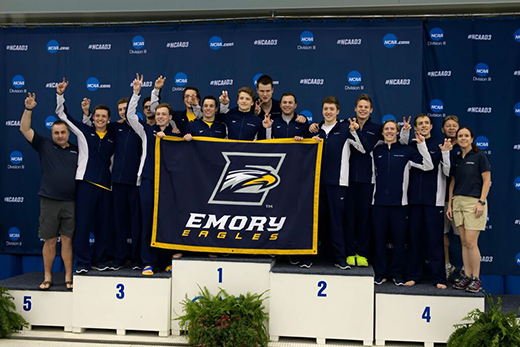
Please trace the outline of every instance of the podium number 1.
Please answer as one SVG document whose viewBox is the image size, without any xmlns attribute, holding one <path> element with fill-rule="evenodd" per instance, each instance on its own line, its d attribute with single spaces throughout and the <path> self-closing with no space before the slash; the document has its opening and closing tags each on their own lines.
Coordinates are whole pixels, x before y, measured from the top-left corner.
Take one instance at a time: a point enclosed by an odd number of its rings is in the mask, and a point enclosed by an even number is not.
<svg viewBox="0 0 520 347">
<path fill-rule="evenodd" d="M 218 283 L 222 283 L 223 279 L 223 269 L 221 268 L 219 268 L 217 269 L 218 273 Z"/>
<path fill-rule="evenodd" d="M 426 320 L 427 324 L 428 323 L 431 321 L 430 308 L 429 306 L 426 306 L 422 314 L 422 319 Z"/>
<path fill-rule="evenodd" d="M 327 297 L 327 294 L 325 293 L 324 292 L 327 287 L 327 283 L 324 281 L 319 281 L 317 285 L 319 289 L 317 295 L 319 297 Z"/>
</svg>

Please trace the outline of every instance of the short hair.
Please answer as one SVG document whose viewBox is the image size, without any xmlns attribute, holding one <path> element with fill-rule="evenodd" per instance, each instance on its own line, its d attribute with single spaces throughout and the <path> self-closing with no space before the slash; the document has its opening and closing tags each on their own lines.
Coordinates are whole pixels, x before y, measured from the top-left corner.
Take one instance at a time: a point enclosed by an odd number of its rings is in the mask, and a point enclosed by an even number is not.
<svg viewBox="0 0 520 347">
<path fill-rule="evenodd" d="M 60 119 L 59 119 L 55 121 L 54 121 L 51 127 L 51 129 L 56 125 L 64 125 L 67 129 L 68 131 L 69 129 L 69 128 L 68 124 L 64 121 Z"/>
<path fill-rule="evenodd" d="M 173 110 L 170 104 L 168 103 L 161 103 L 158 105 L 157 106 L 155 110 L 157 111 L 159 108 L 163 108 L 166 107 L 167 108 L 170 115 L 173 115 Z"/>
<path fill-rule="evenodd" d="M 117 103 L 118 107 L 120 104 L 127 103 L 129 102 L 129 98 L 125 97 L 120 99 L 119 99 Z"/>
<path fill-rule="evenodd" d="M 248 94 L 254 101 L 255 95 L 254 90 L 248 87 L 242 87 L 238 90 L 237 95 L 238 98 L 239 94 L 243 92 L 244 93 Z"/>
<path fill-rule="evenodd" d="M 269 85 L 269 84 L 273 87 L 274 87 L 273 80 L 270 76 L 266 75 L 261 75 L 257 80 L 256 85 L 257 87 L 257 89 L 259 84 L 265 85 Z"/>
<path fill-rule="evenodd" d="M 399 133 L 400 129 L 399 125 L 397 121 L 393 119 L 390 119 L 386 120 L 383 124 L 381 128 L 381 132 L 383 132 L 383 130 L 386 124 L 389 123 L 393 123 L 397 126 L 396 127 L 397 130 Z"/>
<path fill-rule="evenodd" d="M 145 97 L 142 102 L 142 106 L 144 107 L 145 103 L 149 101 L 151 102 L 151 97 L 149 96 L 147 97 Z"/>
<path fill-rule="evenodd" d="M 213 100 L 215 102 L 215 106 L 218 106 L 218 104 L 217 100 L 214 96 L 210 95 L 206 96 L 205 96 L 202 102 L 203 103 L 205 102 L 203 101 L 209 100 Z"/>
<path fill-rule="evenodd" d="M 184 99 L 187 90 L 194 90 L 196 94 L 197 99 L 201 100 L 200 99 L 200 95 L 199 90 L 195 87 L 185 87 L 185 89 L 183 91 L 183 97 Z"/>
<path fill-rule="evenodd" d="M 423 113 L 422 113 L 418 115 L 414 118 L 414 123 L 413 121 L 414 126 L 417 126 L 417 121 L 419 118 L 423 118 L 425 117 L 429 119 L 430 121 L 430 123 L 432 123 L 431 118 L 427 115 Z"/>
<path fill-rule="evenodd" d="M 332 96 L 328 96 L 324 98 L 322 102 L 322 108 L 326 103 L 329 104 L 335 104 L 338 110 L 340 109 L 339 106 L 339 101 L 336 97 Z"/>
<path fill-rule="evenodd" d="M 449 115 L 445 117 L 442 124 L 442 127 L 444 127 L 445 123 L 450 120 L 454 121 L 458 124 L 460 125 L 460 123 L 458 117 L 454 115 Z"/>
<path fill-rule="evenodd" d="M 99 110 L 106 110 L 108 112 L 108 116 L 110 119 L 111 113 L 109 107 L 103 104 L 100 104 L 96 106 L 93 111 L 92 115 L 95 115 L 96 111 Z"/>
<path fill-rule="evenodd" d="M 364 93 L 360 95 L 359 96 L 356 100 L 355 106 L 357 107 L 358 103 L 363 100 L 369 102 L 372 109 L 373 105 L 371 98 L 368 94 L 364 94 Z"/>
<path fill-rule="evenodd" d="M 297 103 L 297 100 L 296 96 L 292 93 L 289 92 L 285 93 L 281 96 L 280 101 L 286 96 L 292 96 L 294 99 L 295 103 Z"/>
</svg>

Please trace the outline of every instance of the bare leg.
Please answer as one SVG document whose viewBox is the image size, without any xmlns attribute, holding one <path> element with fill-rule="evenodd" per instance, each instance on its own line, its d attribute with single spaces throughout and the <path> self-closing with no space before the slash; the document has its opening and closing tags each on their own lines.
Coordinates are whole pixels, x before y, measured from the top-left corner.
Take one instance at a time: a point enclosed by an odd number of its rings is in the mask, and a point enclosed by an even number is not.
<svg viewBox="0 0 520 347">
<path fill-rule="evenodd" d="M 42 253 L 44 264 L 44 281 L 52 282 L 52 268 L 56 253 L 56 249 L 57 237 L 51 239 L 45 240 L 42 251 Z M 49 286 L 44 286 L 40 285 L 40 289 L 45 289 Z"/>
<path fill-rule="evenodd" d="M 478 238 L 481 231 L 467 230 L 464 232 L 466 233 L 465 238 L 465 243 L 464 247 L 468 249 L 468 254 L 469 262 L 471 265 L 471 275 L 479 278 L 480 270 L 480 266 L 481 256 L 478 245 Z"/>
<path fill-rule="evenodd" d="M 65 269 L 65 281 L 72 281 L 72 271 L 73 261 L 72 242 L 72 238 L 62 235 L 61 238 L 62 247 L 61 250 L 61 256 L 63 260 Z"/>
</svg>

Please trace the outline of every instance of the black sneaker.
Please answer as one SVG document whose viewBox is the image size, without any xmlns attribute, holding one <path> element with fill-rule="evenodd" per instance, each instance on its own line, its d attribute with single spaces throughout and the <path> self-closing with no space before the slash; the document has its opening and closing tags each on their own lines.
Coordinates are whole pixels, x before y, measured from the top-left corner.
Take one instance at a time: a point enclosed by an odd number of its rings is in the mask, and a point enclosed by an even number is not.
<svg viewBox="0 0 520 347">
<path fill-rule="evenodd" d="M 109 266 L 105 264 L 98 264 L 100 265 L 92 266 L 92 269 L 99 271 L 105 271 L 109 269 Z"/>
<path fill-rule="evenodd" d="M 453 288 L 457 290 L 461 290 L 465 289 L 471 284 L 472 280 L 470 277 L 465 276 L 460 279 L 460 281 L 453 285 Z"/>
<path fill-rule="evenodd" d="M 299 262 L 299 267 L 302 268 L 311 268 L 313 264 L 312 262 L 308 261 L 304 261 L 300 263 Z"/>
<path fill-rule="evenodd" d="M 352 268 L 348 265 L 347 265 L 346 261 L 342 261 L 334 264 L 335 267 L 340 269 L 343 270 L 347 270 Z"/>
<path fill-rule="evenodd" d="M 397 277 L 393 279 L 394 284 L 397 286 L 404 286 L 404 281 L 401 277 Z"/>
<path fill-rule="evenodd" d="M 375 285 L 381 285 L 386 282 L 386 278 L 380 277 L 375 277 L 374 282 Z"/>
<path fill-rule="evenodd" d="M 471 279 L 471 283 L 465 288 L 466 292 L 477 293 L 482 289 L 482 284 L 480 279 L 476 277 L 472 277 Z"/>
</svg>

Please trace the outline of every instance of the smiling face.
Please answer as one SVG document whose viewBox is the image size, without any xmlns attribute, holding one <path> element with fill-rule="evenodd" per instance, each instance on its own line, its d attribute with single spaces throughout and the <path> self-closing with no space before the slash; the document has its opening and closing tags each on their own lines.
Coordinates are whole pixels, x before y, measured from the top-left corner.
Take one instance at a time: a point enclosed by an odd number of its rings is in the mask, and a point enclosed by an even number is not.
<svg viewBox="0 0 520 347">
<path fill-rule="evenodd" d="M 357 104 L 354 109 L 355 113 L 356 111 L 356 116 L 357 120 L 362 122 L 367 120 L 372 112 L 374 111 L 370 102 L 366 100 L 359 100 Z"/>
<path fill-rule="evenodd" d="M 240 92 L 238 96 L 238 100 L 237 101 L 238 107 L 241 112 L 249 112 L 253 104 L 253 99 L 248 93 L 244 92 Z"/>
<path fill-rule="evenodd" d="M 292 116 L 297 106 L 295 99 L 292 95 L 286 95 L 284 96 L 283 96 L 280 102 L 280 107 L 284 116 Z"/>
<path fill-rule="evenodd" d="M 337 121 L 337 117 L 339 113 L 339 109 L 337 108 L 336 104 L 332 103 L 324 103 L 322 107 L 322 113 L 325 123 L 325 125 L 330 125 L 336 122 Z"/>
<path fill-rule="evenodd" d="M 99 110 L 95 110 L 93 117 L 94 121 L 94 125 L 96 129 L 96 131 L 103 132 L 106 130 L 107 125 L 110 118 L 107 110 L 101 109 L 97 109 Z"/>
<path fill-rule="evenodd" d="M 118 113 L 121 118 L 121 119 L 125 119 L 125 116 L 127 107 L 127 103 L 121 103 L 119 104 L 118 105 Z"/>
<path fill-rule="evenodd" d="M 417 132 L 421 135 L 426 138 L 430 138 L 431 134 L 431 131 L 433 127 L 429 118 L 430 117 L 424 116 L 420 116 L 416 118 L 414 127 L 416 132 Z"/>
<path fill-rule="evenodd" d="M 169 109 L 166 107 L 161 107 L 156 109 L 155 118 L 155 120 L 157 125 L 162 128 L 167 126 L 172 118 L 172 116 L 169 112 Z"/>
<path fill-rule="evenodd" d="M 59 146 L 64 147 L 66 147 L 68 144 L 70 134 L 68 129 L 66 125 L 64 124 L 57 124 L 52 126 L 52 136 L 53 142 Z"/>
<path fill-rule="evenodd" d="M 185 89 L 184 94 L 184 102 L 185 106 L 189 109 L 192 109 L 193 105 L 198 105 L 200 100 L 199 99 L 197 93 L 197 91 L 192 89 Z"/>
<path fill-rule="evenodd" d="M 453 120 L 447 120 L 444 124 L 442 130 L 443 133 L 449 138 L 454 138 L 456 137 L 456 133 L 459 128 L 459 123 Z"/>
<path fill-rule="evenodd" d="M 204 119 L 208 120 L 209 119 L 214 119 L 216 110 L 216 104 L 215 100 L 210 99 L 206 99 L 203 101 L 202 110 Z"/>
<path fill-rule="evenodd" d="M 273 85 L 269 84 L 265 85 L 261 83 L 257 83 L 257 92 L 258 96 L 262 103 L 267 103 L 271 101 L 274 90 Z"/>
<path fill-rule="evenodd" d="M 457 142 L 462 149 L 470 149 L 474 139 L 469 129 L 465 128 L 461 128 L 457 133 Z"/>
<path fill-rule="evenodd" d="M 382 130 L 383 138 L 384 138 L 384 142 L 389 144 L 397 141 L 397 135 L 399 131 L 396 123 L 392 121 L 388 121 L 384 123 Z"/>
</svg>

